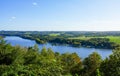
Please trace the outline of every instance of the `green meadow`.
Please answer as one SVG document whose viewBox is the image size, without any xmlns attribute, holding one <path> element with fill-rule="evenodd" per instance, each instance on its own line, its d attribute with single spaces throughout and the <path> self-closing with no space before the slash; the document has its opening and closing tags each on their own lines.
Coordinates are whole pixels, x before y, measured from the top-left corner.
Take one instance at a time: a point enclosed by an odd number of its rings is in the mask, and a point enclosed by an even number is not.
<svg viewBox="0 0 120 76">
<path fill-rule="evenodd" d="M 78 36 L 80 37 L 71 37 L 67 39 L 74 39 L 87 40 L 93 38 L 107 38 L 111 41 L 109 42 L 114 42 L 118 44 L 120 44 L 120 36 L 106 36 L 98 37 L 94 37 L 90 36 L 92 37 Z"/>
<path fill-rule="evenodd" d="M 49 34 L 49 36 L 54 36 L 52 37 L 58 36 L 61 34 L 59 33 L 53 33 Z"/>
<path fill-rule="evenodd" d="M 107 36 L 104 38 L 109 38 L 110 40 L 110 42 L 114 42 L 118 44 L 120 44 L 120 36 Z"/>
</svg>

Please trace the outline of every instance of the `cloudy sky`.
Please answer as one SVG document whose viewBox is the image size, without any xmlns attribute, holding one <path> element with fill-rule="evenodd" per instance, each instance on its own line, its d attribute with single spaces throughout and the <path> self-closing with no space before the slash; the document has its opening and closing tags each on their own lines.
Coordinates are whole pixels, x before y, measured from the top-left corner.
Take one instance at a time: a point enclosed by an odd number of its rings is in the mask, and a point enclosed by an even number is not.
<svg viewBox="0 0 120 76">
<path fill-rule="evenodd" d="M 120 31 L 120 0 L 0 0 L 0 30 L 15 30 L 24 31 L 28 30 L 35 31 Z"/>
</svg>

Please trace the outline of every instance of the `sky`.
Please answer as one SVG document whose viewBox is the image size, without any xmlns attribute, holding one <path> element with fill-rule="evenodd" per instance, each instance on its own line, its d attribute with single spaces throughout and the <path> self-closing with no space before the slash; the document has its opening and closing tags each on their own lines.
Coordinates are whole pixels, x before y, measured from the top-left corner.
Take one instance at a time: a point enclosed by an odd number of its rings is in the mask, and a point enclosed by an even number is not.
<svg viewBox="0 0 120 76">
<path fill-rule="evenodd" d="M 120 0 L 0 0 L 0 30 L 21 31 L 120 31 Z"/>
</svg>

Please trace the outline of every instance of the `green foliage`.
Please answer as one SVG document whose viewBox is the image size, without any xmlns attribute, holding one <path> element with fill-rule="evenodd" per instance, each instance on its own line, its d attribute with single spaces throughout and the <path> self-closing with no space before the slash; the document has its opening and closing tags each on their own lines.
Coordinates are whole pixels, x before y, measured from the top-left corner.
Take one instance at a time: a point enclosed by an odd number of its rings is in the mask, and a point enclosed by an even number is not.
<svg viewBox="0 0 120 76">
<path fill-rule="evenodd" d="M 61 34 L 59 33 L 52 33 L 50 34 L 48 35 L 50 36 L 54 36 L 52 37 L 56 36 L 59 36 Z"/>
<path fill-rule="evenodd" d="M 110 39 L 110 42 L 114 42 L 118 44 L 120 44 L 120 36 L 107 36 L 105 37 Z"/>
<path fill-rule="evenodd" d="M 35 51 L 39 51 L 38 45 L 36 43 L 33 47 L 34 52 Z"/>
<path fill-rule="evenodd" d="M 96 71 L 100 66 L 102 60 L 100 55 L 96 52 L 93 52 L 93 53 L 88 56 L 88 57 L 84 59 L 83 64 L 84 64 L 85 76 L 96 76 Z"/>
<path fill-rule="evenodd" d="M 76 74 L 74 73 L 75 71 L 75 66 L 79 65 L 81 63 L 81 59 L 79 57 L 76 53 L 68 54 L 70 53 L 64 53 L 66 54 L 62 54 L 61 57 L 60 56 L 62 63 L 61 61 L 61 66 L 63 66 L 64 72 L 63 70 L 63 74 L 67 74 L 71 72 L 71 73 Z M 76 70 L 81 70 L 79 68 Z M 81 64 L 80 67 L 81 69 Z"/>
<path fill-rule="evenodd" d="M 120 49 L 112 52 L 114 53 L 108 57 L 110 58 L 105 59 L 102 63 L 100 69 L 103 75 L 104 76 L 120 76 Z"/>
<path fill-rule="evenodd" d="M 47 48 L 43 47 L 42 50 L 39 50 L 37 45 L 35 45 L 32 47 L 27 48 L 23 48 L 19 46 L 14 46 L 14 47 L 9 44 L 7 44 L 4 40 L 0 39 L 0 76 L 120 76 L 120 48 L 116 49 L 117 50 L 112 52 L 114 53 L 108 58 L 102 61 L 101 57 L 98 53 L 94 52 L 91 54 L 86 58 L 82 61 L 80 57 L 75 53 L 67 53 L 61 54 L 57 52 L 54 53 L 51 48 L 45 49 Z"/>
<path fill-rule="evenodd" d="M 77 31 L 61 32 L 55 31 L 57 32 L 50 31 L 52 32 L 48 31 L 50 32 L 46 31 L 42 32 L 34 31 L 23 31 L 25 32 L 21 31 L 23 32 L 19 31 L 0 31 L 0 35 L 5 36 L 17 36 L 28 39 L 34 40 L 38 43 L 40 44 L 44 44 L 48 42 L 55 44 L 69 45 L 75 47 L 88 47 L 109 49 L 114 49 L 120 46 L 120 33 L 119 31 L 117 32 L 118 31 L 114 32 L 83 32 Z"/>
<path fill-rule="evenodd" d="M 47 50 L 44 46 L 41 51 L 41 55 L 44 55 L 42 56 L 47 57 L 48 53 L 47 54 Z"/>
<path fill-rule="evenodd" d="M 98 68 L 96 71 L 96 76 L 101 76 L 101 74 Z"/>
<path fill-rule="evenodd" d="M 55 56 L 56 56 L 54 52 L 49 48 L 48 50 L 44 47 L 41 51 L 40 53 L 39 50 L 36 44 L 34 47 L 24 48 L 19 47 L 21 46 L 16 46 L 14 47 L 9 44 L 8 44 L 1 42 L 0 51 L 0 76 L 40 76 L 38 75 L 43 76 L 54 76 L 52 75 L 57 76 L 63 75 L 62 74 L 63 69 Z"/>
<path fill-rule="evenodd" d="M 47 42 L 38 38 L 37 38 L 34 40 L 38 43 L 43 44 Z"/>
</svg>

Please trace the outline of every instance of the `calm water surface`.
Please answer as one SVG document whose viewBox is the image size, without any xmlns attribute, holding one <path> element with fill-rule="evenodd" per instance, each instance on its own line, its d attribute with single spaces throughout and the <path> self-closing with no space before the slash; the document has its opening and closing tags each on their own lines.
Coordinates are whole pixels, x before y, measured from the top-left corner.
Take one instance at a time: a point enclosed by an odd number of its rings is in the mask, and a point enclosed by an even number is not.
<svg viewBox="0 0 120 76">
<path fill-rule="evenodd" d="M 85 58 L 86 57 L 93 52 L 97 51 L 102 57 L 103 59 L 107 57 L 111 54 L 112 54 L 112 50 L 108 49 L 100 49 L 90 48 L 80 47 L 80 48 L 68 46 L 61 45 L 57 45 L 55 46 L 49 43 L 45 44 L 38 44 L 39 48 L 40 49 L 42 49 L 42 47 L 51 48 L 54 52 L 58 52 L 62 54 L 63 53 L 67 53 L 65 52 L 71 53 L 76 52 L 81 58 Z M 35 46 L 33 45 L 37 44 L 34 40 L 25 39 L 15 36 L 7 36 L 3 39 L 7 41 L 7 43 L 9 43 L 14 46 L 17 45 L 24 46 L 22 47 L 26 47 Z"/>
</svg>

